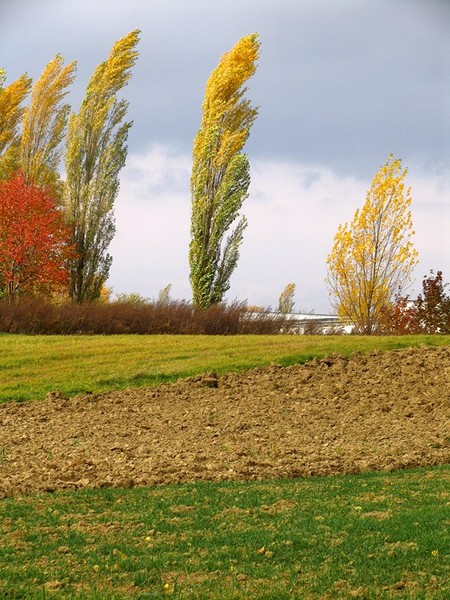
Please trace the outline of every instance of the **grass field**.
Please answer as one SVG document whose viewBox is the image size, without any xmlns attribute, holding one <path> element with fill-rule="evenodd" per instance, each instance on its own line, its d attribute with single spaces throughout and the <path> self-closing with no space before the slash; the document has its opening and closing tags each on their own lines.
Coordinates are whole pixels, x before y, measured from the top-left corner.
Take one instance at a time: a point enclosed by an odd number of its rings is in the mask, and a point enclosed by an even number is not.
<svg viewBox="0 0 450 600">
<path fill-rule="evenodd" d="M 203 483 L 148 488 L 84 490 L 0 500 L 0 598 L 32 600 L 54 598 L 99 599 L 128 598 L 230 599 L 405 598 L 429 600 L 450 598 L 448 518 L 450 467 L 284 481 Z M 378 349 L 392 349 L 410 346 L 450 344 L 450 337 L 268 336 L 211 337 L 165 336 L 28 336 L 0 335 L 0 400 L 37 400 L 56 388 L 69 395 L 89 390 L 94 392 L 157 383 L 212 370 L 220 373 L 273 363 L 289 364 L 332 353 L 346 355 Z"/>
<path fill-rule="evenodd" d="M 450 597 L 449 575 L 448 514 L 450 468 L 434 468 L 385 474 L 377 473 L 306 480 L 183 485 L 127 490 L 96 490 L 3 500 L 0 504 L 0 597 L 28 599 L 66 597 L 83 599 L 126 598 L 240 599 L 389 598 L 445 599 Z"/>
<path fill-rule="evenodd" d="M 220 374 L 225 372 L 246 369 L 272 363 L 285 365 L 303 362 L 316 356 L 321 357 L 334 352 L 347 356 L 356 351 L 367 352 L 374 349 L 388 350 L 422 344 L 437 345 L 450 345 L 450 336 L 400 336 L 396 337 L 354 336 L 141 336 L 134 335 L 116 336 L 33 336 L 2 334 L 0 338 L 0 401 L 37 399 L 44 397 L 47 392 L 58 390 L 69 396 L 88 391 L 97 392 L 156 384 L 213 370 Z"/>
</svg>

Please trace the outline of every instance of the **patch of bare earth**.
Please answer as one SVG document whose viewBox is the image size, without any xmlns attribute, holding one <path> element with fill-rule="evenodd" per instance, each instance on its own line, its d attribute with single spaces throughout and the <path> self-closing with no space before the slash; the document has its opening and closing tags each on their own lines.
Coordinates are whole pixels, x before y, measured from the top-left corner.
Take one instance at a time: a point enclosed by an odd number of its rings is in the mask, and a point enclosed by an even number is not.
<svg viewBox="0 0 450 600">
<path fill-rule="evenodd" d="M 0 498 L 34 492 L 88 487 L 148 485 L 203 480 L 249 480 L 385 470 L 450 463 L 449 409 L 450 405 L 450 347 L 431 348 L 423 347 L 382 353 L 376 352 L 347 359 L 337 356 L 289 367 L 272 366 L 217 378 L 212 374 L 154 388 L 137 389 L 66 399 L 57 393 L 50 394 L 44 401 L 0 404 Z"/>
</svg>

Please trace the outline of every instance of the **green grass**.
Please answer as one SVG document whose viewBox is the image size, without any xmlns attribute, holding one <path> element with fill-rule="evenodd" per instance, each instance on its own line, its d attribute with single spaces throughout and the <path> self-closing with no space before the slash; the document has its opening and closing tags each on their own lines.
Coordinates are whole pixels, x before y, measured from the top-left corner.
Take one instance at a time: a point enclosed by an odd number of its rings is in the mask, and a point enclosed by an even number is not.
<svg viewBox="0 0 450 600">
<path fill-rule="evenodd" d="M 439 599 L 450 598 L 448 518 L 450 467 L 285 481 L 239 483 L 203 483 L 149 488 L 86 490 L 0 500 L 0 599 L 74 598 L 96 600 L 119 598 L 240 599 L 392 598 Z M 241 336 L 219 337 L 187 336 L 44 336 L 0 335 L 0 400 L 42 398 L 48 391 L 58 389 L 69 395 L 89 390 L 94 392 L 152 384 L 213 370 L 219 373 L 250 368 L 274 362 L 286 365 L 333 353 L 349 355 L 356 351 L 385 350 L 422 344 L 450 345 L 450 336 L 379 337 L 341 336 Z"/>
<path fill-rule="evenodd" d="M 372 599 L 401 597 L 423 599 L 442 599 L 450 597 L 448 517 L 450 467 L 287 481 L 239 483 L 205 483 L 126 490 L 105 489 L 3 500 L 0 504 L 0 598 L 143 598 L 216 599 L 359 598 Z"/>
<path fill-rule="evenodd" d="M 450 336 L 413 336 L 391 337 L 337 336 L 81 336 L 33 336 L 2 334 L 0 338 L 0 401 L 36 399 L 44 397 L 47 392 L 58 390 L 69 396 L 88 391 L 97 392 L 156 384 L 213 370 L 220 374 L 229 371 L 242 370 L 275 362 L 284 365 L 302 362 L 316 356 L 320 357 L 333 353 L 339 353 L 347 356 L 356 351 L 366 352 L 375 349 L 392 349 L 423 344 L 438 345 L 450 345 Z"/>
</svg>

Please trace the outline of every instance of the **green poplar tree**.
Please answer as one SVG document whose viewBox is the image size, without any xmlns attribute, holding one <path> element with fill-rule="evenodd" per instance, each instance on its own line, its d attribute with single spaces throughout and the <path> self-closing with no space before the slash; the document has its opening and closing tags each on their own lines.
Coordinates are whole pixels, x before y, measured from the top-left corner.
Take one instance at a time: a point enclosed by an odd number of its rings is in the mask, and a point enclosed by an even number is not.
<svg viewBox="0 0 450 600">
<path fill-rule="evenodd" d="M 115 233 L 114 204 L 119 188 L 119 173 L 126 160 L 127 150 L 126 141 L 132 122 L 123 122 L 129 103 L 116 95 L 131 77 L 131 70 L 139 53 L 134 49 L 139 40 L 139 30 L 134 30 L 115 43 L 107 60 L 99 65 L 90 80 L 79 113 L 70 115 L 65 162 L 67 176 L 64 193 L 66 218 L 70 224 L 77 257 L 71 262 L 69 296 L 78 303 L 99 298 L 102 287 L 108 277 L 112 259 L 107 251 Z"/>
<path fill-rule="evenodd" d="M 206 86 L 201 127 L 196 136 L 193 149 L 193 165 L 191 181 L 192 210 L 191 223 L 191 241 L 189 250 L 190 276 L 194 304 L 203 309 L 220 302 L 230 286 L 229 280 L 238 262 L 240 245 L 247 222 L 243 215 L 225 241 L 225 236 L 237 219 L 244 200 L 248 197 L 248 188 L 250 183 L 249 164 L 247 156 L 241 152 L 257 114 L 257 108 L 252 107 L 244 95 L 247 90 L 243 85 L 254 73 L 259 52 L 259 43 L 257 33 L 241 38 L 230 52 L 226 53 L 210 77 Z"/>
<path fill-rule="evenodd" d="M 278 305 L 278 312 L 283 313 L 291 313 L 295 304 L 294 299 L 295 291 L 296 287 L 295 283 L 288 283 L 280 295 Z"/>
</svg>

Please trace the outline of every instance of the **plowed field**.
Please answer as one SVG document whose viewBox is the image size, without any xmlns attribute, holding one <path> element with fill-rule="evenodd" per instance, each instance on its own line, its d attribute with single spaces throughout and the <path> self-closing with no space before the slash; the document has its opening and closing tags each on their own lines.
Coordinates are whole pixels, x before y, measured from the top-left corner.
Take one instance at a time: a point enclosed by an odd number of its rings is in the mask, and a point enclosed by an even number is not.
<svg viewBox="0 0 450 600">
<path fill-rule="evenodd" d="M 67 399 L 57 392 L 49 394 L 45 400 L 0 405 L 0 498 L 41 491 L 106 486 L 131 486 L 206 480 L 245 480 L 294 477 L 393 469 L 450 463 L 450 347 L 422 347 L 346 358 L 335 356 L 290 367 L 273 366 L 217 377 L 213 373 L 172 384 Z"/>
</svg>

